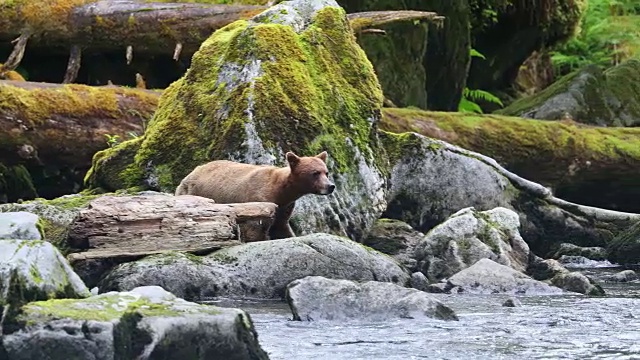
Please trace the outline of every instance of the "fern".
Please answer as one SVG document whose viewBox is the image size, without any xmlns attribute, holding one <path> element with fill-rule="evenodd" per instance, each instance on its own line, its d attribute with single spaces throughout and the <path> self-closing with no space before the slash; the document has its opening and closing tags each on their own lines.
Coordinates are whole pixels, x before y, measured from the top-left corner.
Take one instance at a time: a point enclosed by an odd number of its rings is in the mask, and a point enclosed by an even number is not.
<svg viewBox="0 0 640 360">
<path fill-rule="evenodd" d="M 465 87 L 460 101 L 458 105 L 458 112 L 469 112 L 481 114 L 483 113 L 482 108 L 475 101 L 479 100 L 500 105 L 502 107 L 504 106 L 501 100 L 496 96 L 484 90 L 476 89 L 470 89 Z M 470 51 L 470 56 L 479 58 L 486 60 L 485 56 L 475 49 L 471 48 Z"/>
</svg>

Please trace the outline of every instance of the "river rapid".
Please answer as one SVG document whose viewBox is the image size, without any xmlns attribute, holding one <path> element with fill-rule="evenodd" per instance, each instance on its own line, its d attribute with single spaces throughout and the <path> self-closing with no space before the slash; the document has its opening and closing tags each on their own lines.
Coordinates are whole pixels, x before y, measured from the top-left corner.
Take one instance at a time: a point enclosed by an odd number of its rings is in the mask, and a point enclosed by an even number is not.
<svg viewBox="0 0 640 360">
<path fill-rule="evenodd" d="M 596 266 L 581 271 L 599 281 L 607 293 L 606 297 L 588 297 L 581 295 L 517 296 L 522 306 L 511 308 L 501 306 L 510 295 L 465 295 L 431 294 L 436 298 L 455 310 L 461 320 L 451 321 L 400 319 L 381 323 L 357 321 L 339 322 L 320 321 L 308 322 L 292 321 L 289 307 L 284 302 L 221 301 L 209 302 L 221 306 L 239 307 L 251 314 L 262 346 L 272 359 L 326 359 L 330 360 L 383 359 L 597 359 L 640 359 L 640 282 L 611 283 L 601 280 L 621 270 L 620 268 L 600 268 Z"/>
</svg>

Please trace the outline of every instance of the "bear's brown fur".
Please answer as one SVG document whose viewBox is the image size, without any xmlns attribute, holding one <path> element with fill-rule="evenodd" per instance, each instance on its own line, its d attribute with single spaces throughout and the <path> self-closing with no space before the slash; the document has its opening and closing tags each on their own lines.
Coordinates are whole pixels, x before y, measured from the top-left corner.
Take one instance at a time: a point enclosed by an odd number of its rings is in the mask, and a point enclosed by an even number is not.
<svg viewBox="0 0 640 360">
<path fill-rule="evenodd" d="M 269 231 L 270 239 L 286 238 L 295 236 L 289 224 L 296 200 L 307 194 L 330 195 L 336 187 L 328 178 L 328 172 L 326 164 L 327 151 L 311 157 L 299 157 L 292 152 L 286 152 L 288 166 L 280 168 L 275 166 L 247 164 L 223 160 L 213 161 L 197 167 L 181 181 L 174 195 L 195 195 L 209 198 L 218 203 L 271 202 L 279 205 L 274 221 Z"/>
</svg>

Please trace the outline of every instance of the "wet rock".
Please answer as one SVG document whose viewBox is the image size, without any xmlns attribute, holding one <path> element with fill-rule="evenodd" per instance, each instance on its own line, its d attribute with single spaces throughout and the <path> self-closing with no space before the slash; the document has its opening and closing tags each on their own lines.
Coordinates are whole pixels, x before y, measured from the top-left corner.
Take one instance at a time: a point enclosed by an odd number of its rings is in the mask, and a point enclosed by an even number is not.
<svg viewBox="0 0 640 360">
<path fill-rule="evenodd" d="M 447 284 L 446 282 L 438 282 L 440 283 L 429 284 L 426 289 L 425 291 L 427 292 L 434 293 L 439 293 L 454 292 Z"/>
<path fill-rule="evenodd" d="M 632 265 L 640 263 L 640 222 L 638 222 L 631 226 L 623 232 L 610 241 L 607 247 L 607 257 L 609 261 L 623 265 Z"/>
<path fill-rule="evenodd" d="M 42 240 L 42 235 L 38 226 L 38 216 L 29 212 L 19 211 L 17 212 L 0 212 L 0 239 L 12 239 L 35 240 Z"/>
<path fill-rule="evenodd" d="M 111 292 L 79 300 L 65 299 L 34 302 L 23 306 L 16 322 L 16 328 L 4 334 L 3 341 L 7 360 L 45 359 L 56 360 L 81 359 L 208 359 L 219 358 L 239 360 L 244 359 L 269 359 L 258 343 L 256 333 L 249 315 L 240 309 L 221 308 L 193 303 L 177 298 L 158 286 L 134 288 L 129 292 Z"/>
<path fill-rule="evenodd" d="M 578 272 L 571 272 L 556 260 L 550 259 L 545 260 L 539 259 L 535 259 L 528 267 L 527 271 L 535 280 L 546 281 L 558 287 L 568 291 L 589 295 L 604 295 L 604 290 L 595 281 L 584 275 Z"/>
<path fill-rule="evenodd" d="M 501 293 L 514 294 L 526 294 L 530 295 L 539 294 L 557 294 L 562 293 L 561 289 L 533 279 L 526 275 L 507 266 L 499 264 L 489 259 L 482 259 L 471 266 L 450 277 L 447 281 L 447 291 L 451 291 L 452 288 L 459 287 L 463 293 L 490 294 Z"/>
<path fill-rule="evenodd" d="M 425 275 L 423 273 L 419 272 L 415 272 L 411 274 L 410 283 L 411 287 L 422 291 L 428 291 L 429 286 L 429 282 Z"/>
<path fill-rule="evenodd" d="M 434 318 L 444 320 L 458 320 L 453 310 L 419 290 L 402 287 L 394 284 L 382 282 L 370 281 L 359 283 L 353 281 L 330 279 L 318 276 L 310 276 L 291 282 L 287 287 L 286 297 L 293 314 L 294 320 L 327 320 L 366 319 L 372 321 L 378 321 L 396 318 Z"/>
<path fill-rule="evenodd" d="M 525 271 L 528 262 L 529 247 L 519 234 L 519 228 L 520 224 L 518 214 L 511 210 L 499 207 L 488 211 L 479 212 L 472 208 L 466 208 L 454 214 L 443 223 L 432 229 L 417 245 L 415 255 L 420 264 L 420 268 L 431 281 L 436 281 L 450 276 L 472 265 L 481 259 L 486 258 L 510 267 L 518 271 Z"/>
<path fill-rule="evenodd" d="M 640 122 L 640 89 L 636 85 L 640 79 L 640 60 L 630 60 L 603 71 L 595 65 L 589 65 L 560 79 L 546 89 L 531 97 L 518 100 L 506 108 L 497 112 L 503 114 L 535 119 L 556 120 L 567 118 L 584 123 L 608 126 L 637 126 Z"/>
<path fill-rule="evenodd" d="M 595 260 L 602 260 L 606 259 L 606 252 L 605 248 L 601 247 L 582 247 L 569 243 L 562 243 L 552 257 L 553 258 L 558 259 L 563 256 L 579 256 L 584 257 L 588 259 Z"/>
<path fill-rule="evenodd" d="M 502 305 L 504 307 L 518 307 L 522 305 L 521 302 L 517 298 L 513 297 L 504 301 Z"/>
<path fill-rule="evenodd" d="M 367 248 L 346 238 L 325 234 L 313 234 L 300 237 L 245 244 L 224 249 L 203 257 L 175 253 L 152 256 L 137 261 L 119 265 L 106 276 L 99 286 L 101 292 L 113 290 L 128 290 L 138 286 L 151 285 L 159 285 L 180 297 L 187 299 L 202 299 L 220 296 L 242 298 L 284 298 L 286 285 L 294 280 L 313 275 L 336 279 L 390 282 L 404 286 L 409 283 L 410 274 L 389 256 Z"/>
<path fill-rule="evenodd" d="M 40 240 L 0 240 L 0 308 L 6 306 L 5 312 L 0 312 L 0 328 L 10 321 L 20 306 L 32 301 L 60 298 L 81 298 L 90 296 L 89 291 L 85 285 L 56 248 L 50 243 Z"/>
<path fill-rule="evenodd" d="M 631 270 L 624 270 L 622 271 L 617 273 L 611 276 L 605 278 L 605 281 L 614 282 L 627 282 L 634 281 L 639 279 L 638 275 L 635 271 Z"/>
<path fill-rule="evenodd" d="M 601 286 L 591 279 L 579 272 L 570 272 L 567 270 L 566 272 L 562 272 L 553 277 L 550 281 L 553 285 L 568 291 L 589 295 L 604 295 L 605 293 Z"/>
<path fill-rule="evenodd" d="M 424 236 L 424 234 L 415 230 L 409 225 L 401 221 L 389 219 L 379 219 L 361 243 L 393 257 L 400 263 L 412 270 L 416 269 L 417 262 L 414 257 L 415 246 Z"/>
</svg>

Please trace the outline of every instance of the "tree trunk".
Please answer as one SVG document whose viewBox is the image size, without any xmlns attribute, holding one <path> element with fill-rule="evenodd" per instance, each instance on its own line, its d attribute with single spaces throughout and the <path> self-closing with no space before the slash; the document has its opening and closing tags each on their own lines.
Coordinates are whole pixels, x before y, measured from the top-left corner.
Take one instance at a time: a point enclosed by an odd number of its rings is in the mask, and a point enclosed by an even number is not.
<svg viewBox="0 0 640 360">
<path fill-rule="evenodd" d="M 97 87 L 70 84 L 64 85 L 14 81 L 0 81 L 0 163 L 7 167 L 24 166 L 30 174 L 31 179 L 20 179 L 20 182 L 32 181 L 40 196 L 50 197 L 62 195 L 77 191 L 86 172 L 90 168 L 93 155 L 98 151 L 107 148 L 109 137 L 113 142 L 144 133 L 144 122 L 151 118 L 155 110 L 160 92 L 154 91 L 122 88 L 113 86 Z M 0 192 L 8 196 L 8 201 L 16 201 L 12 197 L 11 179 L 1 179 L 8 174 L 0 172 Z"/>
</svg>

